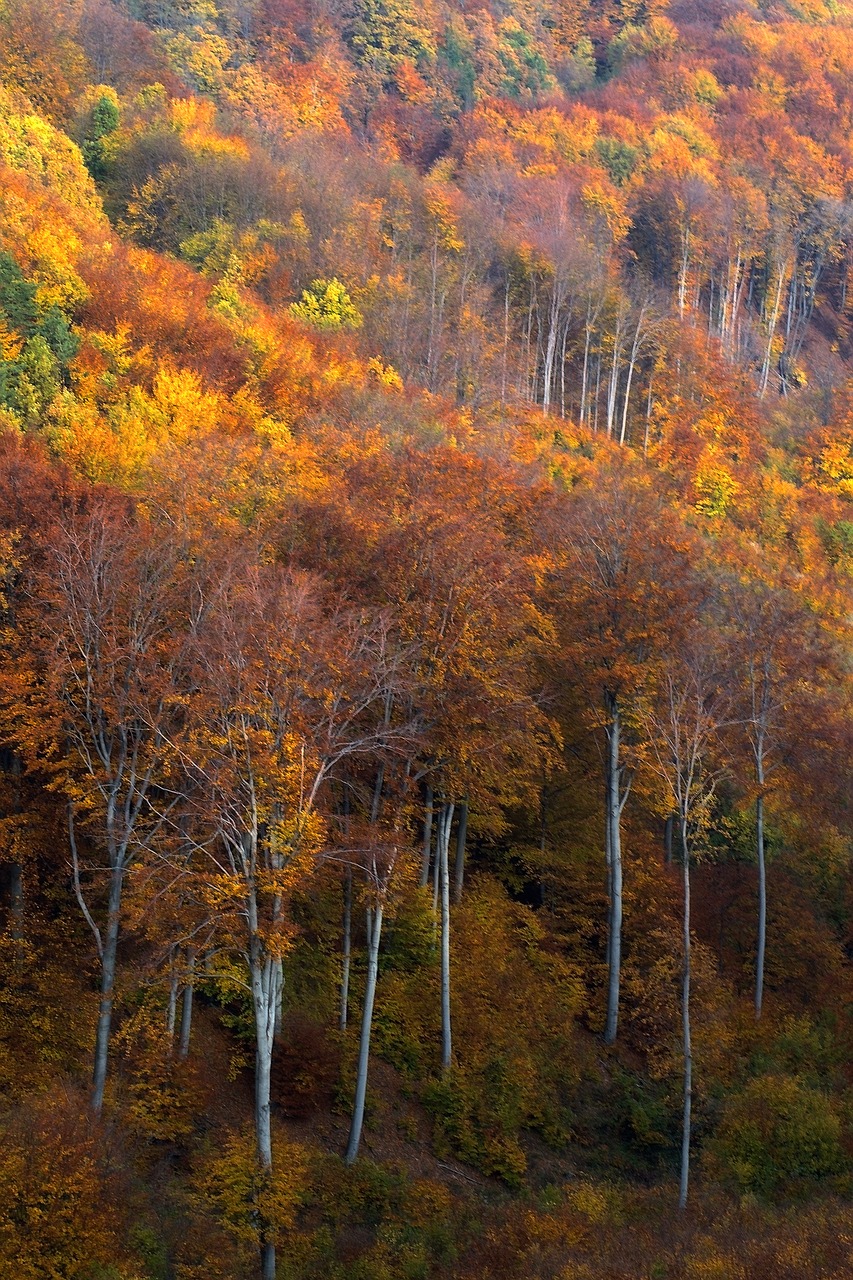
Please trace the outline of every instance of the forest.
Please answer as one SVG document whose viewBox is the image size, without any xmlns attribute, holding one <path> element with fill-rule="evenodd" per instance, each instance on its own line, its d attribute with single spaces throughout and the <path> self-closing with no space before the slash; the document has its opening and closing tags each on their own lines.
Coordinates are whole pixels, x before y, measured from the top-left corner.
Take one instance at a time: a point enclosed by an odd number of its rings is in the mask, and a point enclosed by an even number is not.
<svg viewBox="0 0 853 1280">
<path fill-rule="evenodd" d="M 853 2 L 827 0 L 0 0 L 0 1280 L 848 1280 L 853 1271 L 853 853 L 850 619 L 853 614 Z"/>
</svg>

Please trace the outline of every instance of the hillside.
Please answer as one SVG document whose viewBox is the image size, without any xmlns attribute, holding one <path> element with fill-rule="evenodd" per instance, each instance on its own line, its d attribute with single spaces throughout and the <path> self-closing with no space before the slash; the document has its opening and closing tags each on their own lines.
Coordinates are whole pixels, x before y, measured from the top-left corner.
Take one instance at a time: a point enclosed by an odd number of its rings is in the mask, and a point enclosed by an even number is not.
<svg viewBox="0 0 853 1280">
<path fill-rule="evenodd" d="M 840 0 L 592 0 L 0 0 L 0 1280 L 843 1280 L 853 1271 L 853 947 L 850 640 L 853 498 L 853 8 Z"/>
</svg>

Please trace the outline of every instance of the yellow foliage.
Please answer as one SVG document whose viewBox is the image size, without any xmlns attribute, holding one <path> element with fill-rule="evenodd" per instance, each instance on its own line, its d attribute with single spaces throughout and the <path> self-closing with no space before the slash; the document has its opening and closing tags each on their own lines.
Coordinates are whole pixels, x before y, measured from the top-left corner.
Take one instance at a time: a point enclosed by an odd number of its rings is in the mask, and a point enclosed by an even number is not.
<svg viewBox="0 0 853 1280">
<path fill-rule="evenodd" d="M 694 479 L 696 495 L 695 508 L 700 514 L 711 517 L 720 517 L 725 515 L 739 488 L 738 483 L 722 460 L 718 449 L 714 446 L 710 446 L 700 460 Z"/>
<path fill-rule="evenodd" d="M 220 1151 L 200 1162 L 193 1179 L 192 1197 L 199 1212 L 211 1218 L 251 1254 L 259 1247 L 261 1223 L 265 1224 L 267 1238 L 280 1245 L 294 1227 L 298 1208 L 307 1188 L 308 1163 L 306 1150 L 280 1134 L 275 1135 L 274 1148 L 277 1156 L 272 1171 L 264 1172 L 259 1166 L 252 1139 L 241 1135 L 233 1135 L 225 1140 Z"/>
<path fill-rule="evenodd" d="M 71 204 L 82 206 L 96 213 L 101 213 L 100 200 L 79 149 L 73 141 L 36 113 L 20 114 L 7 90 L 0 88 L 0 161 L 11 169 L 25 173 L 32 179 L 56 192 Z"/>
</svg>

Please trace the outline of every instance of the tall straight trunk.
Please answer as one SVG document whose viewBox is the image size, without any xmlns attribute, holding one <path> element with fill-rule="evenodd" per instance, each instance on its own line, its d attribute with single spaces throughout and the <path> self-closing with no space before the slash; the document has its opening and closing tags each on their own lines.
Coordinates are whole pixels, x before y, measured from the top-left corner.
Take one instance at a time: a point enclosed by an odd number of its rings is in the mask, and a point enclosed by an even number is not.
<svg viewBox="0 0 853 1280">
<path fill-rule="evenodd" d="M 466 800 L 459 807 L 455 858 L 454 891 L 454 900 L 457 905 L 461 901 L 464 881 L 466 846 L 468 814 L 468 805 Z"/>
<path fill-rule="evenodd" d="M 351 946 L 352 942 L 351 931 L 352 907 L 352 868 L 348 864 L 345 875 L 343 922 L 343 953 L 339 1021 L 339 1026 L 342 1031 L 346 1029 L 348 1021 L 348 1000 L 351 964 Z"/>
<path fill-rule="evenodd" d="M 620 760 L 621 718 L 618 706 L 613 701 L 607 740 L 607 781 L 606 792 L 608 816 L 610 867 L 610 884 L 607 1009 L 604 1040 L 606 1044 L 613 1044 L 617 1037 L 621 967 L 622 890 L 623 882 L 621 847 L 621 771 Z"/>
<path fill-rule="evenodd" d="M 583 357 L 579 417 L 579 425 L 584 426 L 586 422 L 589 369 L 589 363 L 592 335 L 592 305 L 590 300 L 588 306 L 584 334 L 584 353 Z"/>
<path fill-rule="evenodd" d="M 419 882 L 420 887 L 424 887 L 428 884 L 431 856 L 433 817 L 433 789 L 429 786 L 425 787 L 425 803 L 423 833 L 422 855 Z"/>
<path fill-rule="evenodd" d="M 194 948 L 188 948 L 187 957 L 187 978 L 183 993 L 179 1046 L 179 1059 L 186 1060 L 189 1054 L 191 1035 L 194 997 L 194 982 L 195 952 Z"/>
<path fill-rule="evenodd" d="M 620 435 L 620 445 L 624 446 L 626 442 L 631 390 L 638 357 L 644 340 L 643 327 L 646 311 L 645 305 L 640 310 L 631 347 L 624 396 Z"/>
<path fill-rule="evenodd" d="M 682 982 L 682 1024 L 684 1071 L 683 1098 L 683 1119 L 679 1199 L 678 1204 L 680 1211 L 686 1207 L 688 1191 L 691 1133 L 692 1089 L 692 1051 L 690 1013 L 691 965 L 690 912 L 690 858 L 685 815 L 681 814 L 681 837 L 683 864 L 683 946 L 684 956 Z"/>
<path fill-rule="evenodd" d="M 664 831 L 664 859 L 667 866 L 671 865 L 673 856 L 673 833 L 674 829 L 675 815 L 669 814 L 665 820 Z"/>
<path fill-rule="evenodd" d="M 766 871 L 764 825 L 764 800 L 763 791 L 759 790 L 756 802 L 756 845 L 758 868 L 758 924 L 755 993 L 754 999 L 756 1020 L 761 1017 L 763 1001 L 764 975 L 766 942 L 766 914 L 767 910 L 766 889 Z M 764 765 L 762 753 L 759 752 L 757 764 L 757 777 L 760 789 L 764 785 Z"/>
<path fill-rule="evenodd" d="M 440 845 L 438 862 L 441 908 L 441 1010 L 442 1032 L 442 1071 L 447 1072 L 451 1066 L 452 1048 L 450 989 L 450 898 L 448 852 L 454 806 L 452 803 L 445 803 L 443 811 L 443 822 L 440 831 Z"/>
<path fill-rule="evenodd" d="M 647 458 L 653 403 L 653 376 L 650 374 L 647 392 L 647 397 L 644 429 L 643 456 Z"/>
<path fill-rule="evenodd" d="M 543 393 L 542 402 L 544 415 L 549 412 L 551 403 L 554 368 L 559 336 L 559 319 L 562 291 L 555 280 L 549 309 L 548 330 L 543 369 Z"/>
<path fill-rule="evenodd" d="M 119 933 L 121 900 L 124 874 L 123 859 L 117 857 L 114 861 L 110 882 L 107 925 L 104 933 L 100 1001 L 96 1037 L 93 1079 L 92 1108 L 97 1116 L 102 1111 L 107 1073 L 113 1003 L 117 948 Z"/>
<path fill-rule="evenodd" d="M 440 869 L 442 844 L 444 840 L 445 825 L 447 810 L 443 804 L 439 811 L 433 860 L 433 898 L 432 902 L 433 934 L 434 939 L 438 925 L 440 891 L 441 885 L 441 876 Z M 449 841 L 449 831 L 447 837 Z"/>
<path fill-rule="evenodd" d="M 785 277 L 785 272 L 781 266 L 779 267 L 775 300 L 768 318 L 767 331 L 767 339 L 759 384 L 759 393 L 761 397 L 765 396 L 768 387 L 774 339 L 778 323 Z"/>
<path fill-rule="evenodd" d="M 179 974 L 176 962 L 178 950 L 177 945 L 171 945 L 169 965 L 170 971 L 169 994 L 166 1019 L 167 1033 L 171 1042 L 173 1042 L 175 1029 L 179 986 Z"/>
<path fill-rule="evenodd" d="M 690 259 L 691 232 L 688 226 L 681 226 L 681 257 L 679 268 L 677 286 L 677 301 L 679 317 L 683 318 L 686 307 Z"/>
<path fill-rule="evenodd" d="M 368 962 L 364 1003 L 362 1015 L 355 1099 L 345 1158 L 345 1163 L 350 1166 L 356 1161 L 363 1127 L 374 1003 L 378 972 L 378 960 L 383 914 L 383 908 L 380 902 L 374 909 L 367 908 Z"/>
<path fill-rule="evenodd" d="M 279 970 L 274 957 L 264 954 L 263 945 L 258 933 L 256 904 L 252 901 L 249 912 L 255 918 L 250 921 L 250 975 L 256 1036 L 255 1107 L 255 1125 L 258 1161 L 262 1175 L 268 1177 L 272 1169 L 271 1099 L 271 1074 L 274 1039 L 276 1006 L 279 999 Z M 275 1280 L 275 1245 L 268 1237 L 267 1224 L 261 1219 L 259 1223 L 261 1274 L 262 1280 Z"/>
</svg>

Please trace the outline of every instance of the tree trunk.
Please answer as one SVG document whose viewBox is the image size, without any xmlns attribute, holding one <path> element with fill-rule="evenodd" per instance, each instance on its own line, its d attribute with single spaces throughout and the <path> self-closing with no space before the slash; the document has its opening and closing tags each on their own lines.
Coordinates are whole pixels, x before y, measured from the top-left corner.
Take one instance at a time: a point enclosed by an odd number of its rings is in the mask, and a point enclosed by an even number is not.
<svg viewBox="0 0 853 1280">
<path fill-rule="evenodd" d="M 679 1199 L 678 1204 L 680 1211 L 686 1207 L 688 1190 L 691 1131 L 692 1090 L 692 1053 L 690 1013 L 691 955 L 690 922 L 690 864 L 685 815 L 681 814 L 682 837 L 684 910 L 683 921 L 683 939 L 684 959 L 682 985 L 682 1017 L 684 1072 L 683 1121 Z"/>
<path fill-rule="evenodd" d="M 346 1030 L 348 1019 L 348 999 L 351 963 L 351 930 L 352 908 L 352 866 L 347 866 L 345 875 L 344 898 L 343 927 L 343 950 L 339 1026 L 342 1031 Z"/>
<path fill-rule="evenodd" d="M 249 902 L 249 965 L 256 1038 L 255 1104 L 254 1113 L 258 1162 L 262 1177 L 268 1177 L 272 1169 L 271 1099 L 271 1073 L 275 1026 L 276 1007 L 280 999 L 279 981 L 280 971 L 275 958 L 265 953 L 258 929 L 257 904 L 252 893 Z M 261 1218 L 259 1225 L 261 1269 L 262 1280 L 275 1280 L 275 1244 L 267 1238 L 267 1225 Z"/>
<path fill-rule="evenodd" d="M 101 991 L 98 1021 L 97 1025 L 93 1079 L 92 1107 L 96 1115 L 100 1115 L 103 1105 L 104 1093 L 107 1074 L 117 950 L 120 921 L 120 912 L 124 870 L 122 860 L 118 859 L 112 870 L 110 883 L 107 926 L 105 931 L 103 947 Z"/>
<path fill-rule="evenodd" d="M 457 905 L 461 901 L 464 881 L 468 812 L 467 800 L 459 807 L 456 847 L 454 884 L 454 901 Z"/>
<path fill-rule="evenodd" d="M 187 979 L 183 994 L 179 1047 L 179 1059 L 184 1060 L 188 1057 L 190 1044 L 194 996 L 194 980 L 195 952 L 193 948 L 189 948 L 187 954 Z"/>
<path fill-rule="evenodd" d="M 766 940 L 766 873 L 764 823 L 764 797 L 760 790 L 756 802 L 756 840 L 758 871 L 758 925 L 755 994 L 755 1015 L 757 1020 L 761 1017 L 763 1001 L 764 975 Z M 764 780 L 763 761 L 759 758 L 758 769 L 759 786 L 763 788 Z"/>
<path fill-rule="evenodd" d="M 433 790 L 428 785 L 425 789 L 425 805 L 423 835 L 422 856 L 419 883 L 420 887 L 424 887 L 428 884 L 431 855 L 433 819 Z"/>
<path fill-rule="evenodd" d="M 447 1072 L 451 1066 L 452 1049 L 450 991 L 450 904 L 448 851 L 454 805 L 448 802 L 443 809 L 443 819 L 439 834 L 439 853 L 438 866 L 441 906 L 441 1007 L 442 1029 L 442 1071 Z"/>
<path fill-rule="evenodd" d="M 344 1162 L 349 1166 L 356 1161 L 363 1126 L 374 1002 L 378 971 L 378 960 L 383 912 L 382 904 L 372 909 L 368 908 L 367 922 L 368 948 L 368 963 L 364 1003 L 362 1017 L 354 1108 Z"/>
<path fill-rule="evenodd" d="M 620 749 L 621 720 L 618 708 L 614 702 L 611 707 L 611 719 L 608 731 L 607 784 L 606 791 L 608 815 L 610 867 L 609 881 L 610 885 L 607 1012 L 604 1038 L 607 1045 L 613 1044 L 617 1037 L 621 967 L 622 890 Z"/>
<path fill-rule="evenodd" d="M 673 834 L 675 819 L 675 814 L 669 814 L 665 820 L 664 833 L 664 851 L 665 865 L 671 865 L 673 856 Z"/>
<path fill-rule="evenodd" d="M 177 946 L 173 945 L 170 949 L 170 972 L 169 995 L 166 1020 L 167 1028 L 167 1033 L 171 1042 L 173 1043 L 176 1020 L 177 1005 L 179 986 L 179 975 L 176 965 Z"/>
</svg>

